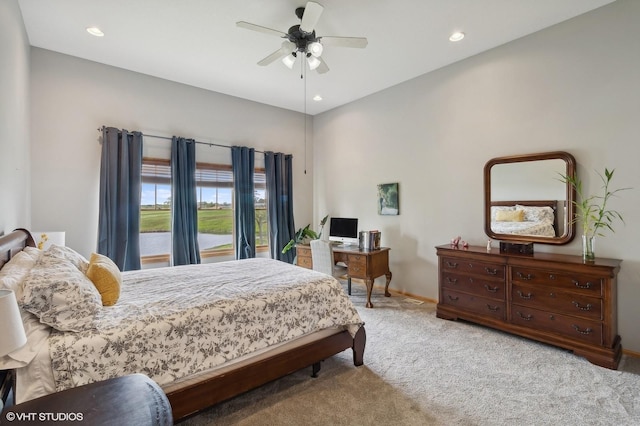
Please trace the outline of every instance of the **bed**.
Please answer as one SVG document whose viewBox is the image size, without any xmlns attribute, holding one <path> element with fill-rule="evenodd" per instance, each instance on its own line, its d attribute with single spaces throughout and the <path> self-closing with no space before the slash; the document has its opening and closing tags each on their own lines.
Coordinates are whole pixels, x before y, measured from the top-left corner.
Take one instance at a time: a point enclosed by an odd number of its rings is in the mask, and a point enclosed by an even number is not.
<svg viewBox="0 0 640 426">
<path fill-rule="evenodd" d="M 550 237 L 558 236 L 558 223 L 557 200 L 539 200 L 534 201 L 529 200 L 525 201 L 491 201 L 491 230 L 497 234 L 522 235 L 528 235 Z"/>
<path fill-rule="evenodd" d="M 174 420 L 179 420 L 217 403 L 310 365 L 312 374 L 317 375 L 322 360 L 348 349 L 352 349 L 354 364 L 362 366 L 366 335 L 363 323 L 337 280 L 329 276 L 270 259 L 252 259 L 213 264 L 123 272 L 119 298 L 113 306 L 101 307 L 87 314 L 83 308 L 65 309 L 55 305 L 72 287 L 82 306 L 93 306 L 95 296 L 89 288 L 67 284 L 80 273 L 87 274 L 85 260 L 71 249 L 55 246 L 45 252 L 36 249 L 32 238 L 27 230 L 17 230 L 0 238 L 0 284 L 20 286 L 19 298 L 29 341 L 25 347 L 11 354 L 15 358 L 0 360 L 0 368 L 14 368 L 16 375 L 16 402 L 107 378 L 134 373 L 145 373 L 162 387 L 172 406 Z M 14 272 L 21 261 L 28 265 L 20 278 Z M 45 298 L 50 302 L 39 306 Z"/>
</svg>

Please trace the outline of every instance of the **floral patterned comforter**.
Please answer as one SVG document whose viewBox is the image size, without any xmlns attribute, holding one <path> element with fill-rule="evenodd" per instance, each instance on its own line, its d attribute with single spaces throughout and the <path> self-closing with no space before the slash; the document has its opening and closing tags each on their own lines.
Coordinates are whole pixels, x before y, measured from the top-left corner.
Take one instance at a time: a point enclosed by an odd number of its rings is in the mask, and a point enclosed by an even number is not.
<svg viewBox="0 0 640 426">
<path fill-rule="evenodd" d="M 509 222 L 491 221 L 491 230 L 496 233 L 501 234 L 528 235 L 555 237 L 556 233 L 552 222 L 544 221 L 546 222 Z"/>
<path fill-rule="evenodd" d="M 51 331 L 50 352 L 57 391 L 108 378 L 139 372 L 146 374 L 162 386 L 185 376 L 207 370 L 254 351 L 326 328 L 345 326 L 353 335 L 362 324 L 359 315 L 337 280 L 326 275 L 270 259 L 250 259 L 238 261 L 124 272 L 120 300 L 113 307 L 105 307 L 99 314 L 97 330 L 74 332 Z"/>
</svg>

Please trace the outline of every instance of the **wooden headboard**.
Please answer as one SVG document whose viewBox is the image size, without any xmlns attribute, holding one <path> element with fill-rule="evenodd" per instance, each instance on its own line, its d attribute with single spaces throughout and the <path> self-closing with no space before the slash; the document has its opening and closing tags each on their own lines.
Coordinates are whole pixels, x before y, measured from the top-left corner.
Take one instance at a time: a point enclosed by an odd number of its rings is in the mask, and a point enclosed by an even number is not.
<svg viewBox="0 0 640 426">
<path fill-rule="evenodd" d="M 29 231 L 25 229 L 19 228 L 10 233 L 0 237 L 0 269 L 7 262 L 17 253 L 21 251 L 27 246 L 36 247 L 35 242 Z"/>
</svg>

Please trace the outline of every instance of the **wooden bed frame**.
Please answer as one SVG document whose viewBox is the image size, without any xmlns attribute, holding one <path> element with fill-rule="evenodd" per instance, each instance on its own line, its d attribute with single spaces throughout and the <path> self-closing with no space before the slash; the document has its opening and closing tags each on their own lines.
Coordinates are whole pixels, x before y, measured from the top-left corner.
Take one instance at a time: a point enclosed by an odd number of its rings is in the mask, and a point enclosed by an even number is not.
<svg viewBox="0 0 640 426">
<path fill-rule="evenodd" d="M 189 381 L 178 389 L 165 392 L 171 404 L 174 421 L 178 421 L 197 412 L 306 367 L 312 366 L 312 376 L 315 377 L 319 370 L 321 361 L 350 348 L 352 349 L 354 365 L 359 366 L 363 365 L 363 358 L 366 341 L 366 333 L 363 325 L 353 338 L 346 330 L 276 354 L 242 366 L 214 377 Z M 35 243 L 30 233 L 24 229 L 16 229 L 11 233 L 0 237 L 0 268 L 13 256 L 27 246 L 35 247 Z"/>
</svg>

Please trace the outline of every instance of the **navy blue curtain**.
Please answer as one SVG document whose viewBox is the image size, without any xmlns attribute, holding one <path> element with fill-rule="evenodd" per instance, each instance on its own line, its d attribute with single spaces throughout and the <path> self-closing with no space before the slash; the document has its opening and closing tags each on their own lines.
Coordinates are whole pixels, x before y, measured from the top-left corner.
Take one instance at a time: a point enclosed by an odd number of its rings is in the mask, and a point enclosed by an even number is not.
<svg viewBox="0 0 640 426">
<path fill-rule="evenodd" d="M 265 152 L 265 168 L 268 206 L 268 221 L 270 240 L 270 252 L 272 258 L 284 261 L 292 264 L 296 256 L 294 250 L 290 250 L 283 254 L 282 249 L 295 235 L 293 212 L 292 156 L 279 153 Z"/>
<path fill-rule="evenodd" d="M 175 137 L 172 138 L 171 157 L 172 201 L 172 265 L 178 265 L 197 264 L 201 262 L 198 243 L 197 194 L 195 175 L 196 166 L 195 153 L 195 140 Z"/>
<path fill-rule="evenodd" d="M 140 225 L 142 147 L 142 134 L 138 132 L 130 132 L 109 127 L 103 129 L 102 148 L 100 174 L 99 213 L 98 236 L 97 252 L 107 256 L 122 270 L 135 270 L 140 269 L 140 242 L 139 237 Z"/>
<path fill-rule="evenodd" d="M 256 242 L 255 235 L 256 231 L 254 181 L 254 162 L 255 153 L 253 148 L 235 146 L 231 148 L 232 152 L 232 163 L 234 186 L 235 199 L 234 218 L 235 242 L 235 251 L 236 259 L 240 259 L 255 258 L 255 253 Z"/>
</svg>

